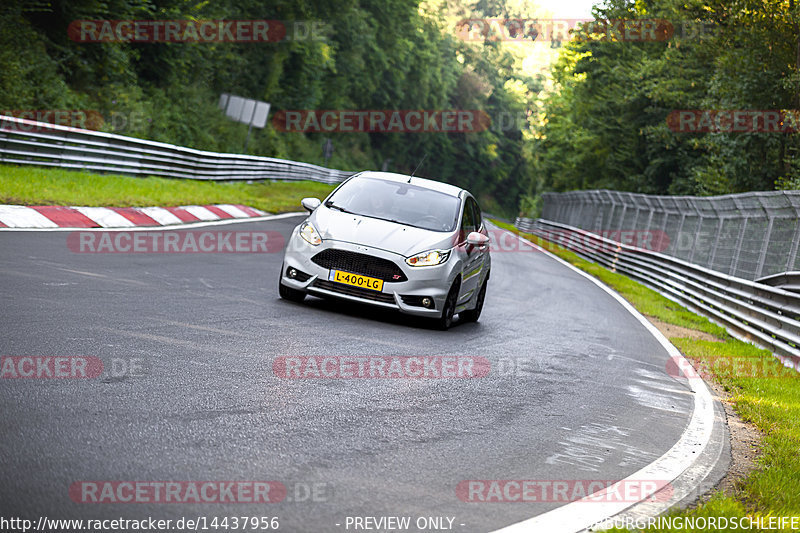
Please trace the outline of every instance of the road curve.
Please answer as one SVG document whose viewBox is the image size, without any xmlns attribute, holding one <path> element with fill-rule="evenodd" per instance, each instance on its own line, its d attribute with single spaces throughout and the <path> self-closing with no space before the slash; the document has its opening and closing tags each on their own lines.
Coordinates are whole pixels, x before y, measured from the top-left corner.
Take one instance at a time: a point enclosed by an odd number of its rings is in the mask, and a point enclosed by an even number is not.
<svg viewBox="0 0 800 533">
<path fill-rule="evenodd" d="M 566 502 L 466 503 L 455 490 L 463 480 L 620 480 L 661 456 L 680 438 L 693 411 L 692 392 L 666 372 L 668 353 L 632 315 L 595 284 L 543 254 L 528 250 L 493 253 L 493 269 L 483 316 L 478 324 L 459 324 L 444 333 L 398 315 L 312 298 L 295 305 L 276 296 L 281 254 L 84 254 L 71 252 L 64 232 L 0 232 L 0 320 L 3 325 L 0 356 L 93 356 L 119 371 L 94 379 L 0 379 L 2 461 L 0 495 L 4 515 L 61 518 L 279 516 L 283 531 L 345 531 L 347 516 L 451 517 L 453 531 L 490 531 L 554 509 Z M 368 356 L 454 355 L 486 357 L 492 364 L 490 375 L 479 379 L 374 379 L 288 380 L 274 375 L 272 363 L 279 356 Z M 85 480 L 136 481 L 193 480 L 280 480 L 289 490 L 287 500 L 272 504 L 76 503 L 70 499 L 69 486 Z M 279 231 L 286 237 L 299 218 L 237 224 L 235 230 Z M 305 498 L 306 487 L 318 486 L 317 497 Z"/>
</svg>

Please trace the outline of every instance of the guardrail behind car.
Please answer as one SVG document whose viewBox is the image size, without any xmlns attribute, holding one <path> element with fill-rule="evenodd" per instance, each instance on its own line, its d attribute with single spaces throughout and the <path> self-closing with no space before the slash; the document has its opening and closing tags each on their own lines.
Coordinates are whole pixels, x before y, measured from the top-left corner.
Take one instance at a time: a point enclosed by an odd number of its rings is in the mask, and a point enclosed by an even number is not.
<svg viewBox="0 0 800 533">
<path fill-rule="evenodd" d="M 665 296 L 709 317 L 736 335 L 769 349 L 786 364 L 800 370 L 800 294 L 714 271 L 665 254 L 624 244 L 572 226 L 541 219 L 517 218 L 515 226 L 519 229 L 552 241 L 591 261 L 640 281 Z"/>
<path fill-rule="evenodd" d="M 753 280 L 800 269 L 800 190 L 760 191 L 706 197 L 655 195 L 605 190 L 584 190 L 559 193 L 549 192 L 542 194 L 542 218 L 608 236 L 606 232 L 621 231 L 657 232 L 668 237 L 665 248 L 658 251 L 680 259 L 740 278 Z"/>
<path fill-rule="evenodd" d="M 108 172 L 138 176 L 153 176 L 205 180 L 308 180 L 331 184 L 340 182 L 354 173 L 288 160 L 239 154 L 209 152 L 148 140 L 0 115 L 0 163 L 45 166 L 101 172 Z"/>
</svg>

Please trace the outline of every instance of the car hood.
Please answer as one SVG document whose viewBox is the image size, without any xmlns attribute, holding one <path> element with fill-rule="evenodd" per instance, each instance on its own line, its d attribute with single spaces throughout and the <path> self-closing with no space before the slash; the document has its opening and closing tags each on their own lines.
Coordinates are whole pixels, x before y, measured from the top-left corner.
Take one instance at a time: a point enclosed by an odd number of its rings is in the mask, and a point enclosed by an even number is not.
<svg viewBox="0 0 800 533">
<path fill-rule="evenodd" d="M 309 218 L 324 240 L 336 240 L 376 248 L 408 257 L 427 250 L 452 248 L 455 243 L 455 232 L 437 232 L 373 218 L 345 213 L 319 206 Z"/>
</svg>

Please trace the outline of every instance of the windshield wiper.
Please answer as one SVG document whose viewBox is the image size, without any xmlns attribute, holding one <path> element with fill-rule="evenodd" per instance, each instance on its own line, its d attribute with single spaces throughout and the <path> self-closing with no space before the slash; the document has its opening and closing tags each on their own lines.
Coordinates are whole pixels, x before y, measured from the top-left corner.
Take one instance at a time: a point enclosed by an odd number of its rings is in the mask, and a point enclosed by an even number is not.
<svg viewBox="0 0 800 533">
<path fill-rule="evenodd" d="M 386 221 L 402 225 L 416 228 L 421 229 L 426 229 L 408 222 L 404 222 L 399 220 L 381 217 L 376 216 L 364 215 L 366 216 L 370 216 L 370 218 L 374 218 L 380 220 Z"/>
<path fill-rule="evenodd" d="M 325 202 L 325 206 L 329 208 L 338 210 L 345 213 L 352 214 L 357 214 L 342 207 L 334 204 L 332 201 Z"/>
<path fill-rule="evenodd" d="M 428 229 L 409 223 L 394 219 L 386 218 L 374 215 L 356 213 L 333 203 L 332 201 L 327 201 L 324 205 L 329 208 L 334 209 L 349 214 L 371 218 L 390 222 L 402 225 L 416 228 L 421 229 Z"/>
</svg>

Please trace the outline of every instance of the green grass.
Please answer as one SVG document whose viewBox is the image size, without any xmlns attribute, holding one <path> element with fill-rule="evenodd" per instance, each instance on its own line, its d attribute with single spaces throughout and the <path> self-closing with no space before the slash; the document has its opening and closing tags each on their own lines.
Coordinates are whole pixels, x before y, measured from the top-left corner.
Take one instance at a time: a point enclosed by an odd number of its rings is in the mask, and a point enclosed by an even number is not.
<svg viewBox="0 0 800 533">
<path fill-rule="evenodd" d="M 125 207 L 134 206 L 174 206 L 178 205 L 231 203 L 248 205 L 272 213 L 301 211 L 300 200 L 304 197 L 314 196 L 323 199 L 335 186 L 308 181 L 290 182 L 256 182 L 249 184 L 242 182 L 218 182 L 150 177 L 144 178 L 27 166 L 0 165 L 0 203 L 24 205 L 63 205 Z"/>
<path fill-rule="evenodd" d="M 670 337 L 670 341 L 688 358 L 701 364 L 708 374 L 728 392 L 732 406 L 743 420 L 754 425 L 763 435 L 761 453 L 755 470 L 727 493 L 717 492 L 707 501 L 692 509 L 670 511 L 667 516 L 701 517 L 788 516 L 800 516 L 800 374 L 784 367 L 767 351 L 731 337 L 723 328 L 669 300 L 645 286 L 626 277 L 584 260 L 568 250 L 533 235 L 519 232 L 512 225 L 492 220 L 496 225 L 519 234 L 597 278 L 618 292 L 641 312 L 667 323 L 708 333 L 719 338 L 721 342 L 684 337 Z M 651 529 L 646 531 L 701 531 L 689 529 Z M 626 531 L 619 528 L 608 531 Z"/>
</svg>

